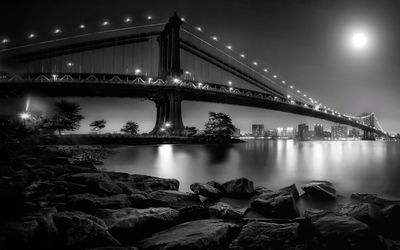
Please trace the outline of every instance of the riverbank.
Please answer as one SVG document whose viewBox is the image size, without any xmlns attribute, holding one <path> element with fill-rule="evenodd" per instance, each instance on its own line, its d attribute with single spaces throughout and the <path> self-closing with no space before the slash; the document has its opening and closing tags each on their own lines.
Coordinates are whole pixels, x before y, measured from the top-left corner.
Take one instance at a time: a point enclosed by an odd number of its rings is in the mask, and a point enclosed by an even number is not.
<svg viewBox="0 0 400 250">
<path fill-rule="evenodd" d="M 113 249 L 317 249 L 400 249 L 400 202 L 387 200 L 372 194 L 354 194 L 349 197 L 350 202 L 344 204 L 332 183 L 320 181 L 311 182 L 301 187 L 294 185 L 271 191 L 266 187 L 255 186 L 251 180 L 240 178 L 223 183 L 207 180 L 202 183 L 194 183 L 190 186 L 191 192 L 179 192 L 179 180 L 141 175 L 102 171 L 95 166 L 113 151 L 99 147 L 53 147 L 9 148 L 1 161 L 0 195 L 2 202 L 0 217 L 0 244 L 3 249 L 90 249 L 108 246 Z M 238 209 L 237 203 L 250 204 L 244 209 Z M 306 203 L 305 209 L 301 209 L 301 203 Z"/>
<path fill-rule="evenodd" d="M 71 135 L 37 137 L 33 143 L 44 145 L 146 145 L 169 144 L 224 144 L 241 143 L 245 141 L 235 138 L 223 138 L 207 136 L 193 136 L 189 137 L 183 136 L 134 136 L 119 134 L 69 134 Z"/>
</svg>

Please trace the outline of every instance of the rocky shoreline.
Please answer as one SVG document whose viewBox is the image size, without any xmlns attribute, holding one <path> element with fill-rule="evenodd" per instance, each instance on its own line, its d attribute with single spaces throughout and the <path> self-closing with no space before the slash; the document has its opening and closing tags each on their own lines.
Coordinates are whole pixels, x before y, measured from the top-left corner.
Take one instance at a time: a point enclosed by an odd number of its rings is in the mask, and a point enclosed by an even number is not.
<svg viewBox="0 0 400 250">
<path fill-rule="evenodd" d="M 297 249 L 316 249 L 320 250 L 355 249 L 391 250 L 400 249 L 400 201 L 387 200 L 373 194 L 352 194 L 349 203 L 335 202 L 335 206 L 328 210 L 309 208 L 299 213 L 299 198 L 323 203 L 336 201 L 338 196 L 333 184 L 323 181 L 313 181 L 301 187 L 293 185 L 277 190 L 270 190 L 265 187 L 255 186 L 251 180 L 241 178 L 222 183 L 211 181 L 204 183 L 194 183 L 190 186 L 191 192 L 179 192 L 179 180 L 123 173 L 101 171 L 95 165 L 110 153 L 106 150 L 81 147 L 77 150 L 60 147 L 35 147 L 21 152 L 10 151 L 1 161 L 0 197 L 2 201 L 0 217 L 0 249 Z M 232 200 L 247 200 L 250 205 L 245 209 L 239 209 L 225 201 L 227 197 Z M 298 190 L 303 190 L 304 194 L 300 195 Z"/>
</svg>

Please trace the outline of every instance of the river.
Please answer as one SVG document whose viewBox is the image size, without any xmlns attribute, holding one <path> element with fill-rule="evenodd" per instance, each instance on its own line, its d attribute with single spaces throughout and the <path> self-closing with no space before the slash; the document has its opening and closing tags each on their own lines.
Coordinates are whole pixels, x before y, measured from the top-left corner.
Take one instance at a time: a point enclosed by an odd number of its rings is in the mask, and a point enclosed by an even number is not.
<svg viewBox="0 0 400 250">
<path fill-rule="evenodd" d="M 130 146 L 116 148 L 116 153 L 106 159 L 103 166 L 105 170 L 156 176 L 166 178 L 175 178 L 180 180 L 180 191 L 188 191 L 191 183 L 213 180 L 221 182 L 240 177 L 245 177 L 254 181 L 255 185 L 261 185 L 271 189 L 277 189 L 295 183 L 298 187 L 311 180 L 328 180 L 334 184 L 339 194 L 348 195 L 355 192 L 376 193 L 388 198 L 400 198 L 400 143 L 377 141 L 305 141 L 283 140 L 267 140 L 257 139 L 231 145 L 167 145 Z"/>
</svg>

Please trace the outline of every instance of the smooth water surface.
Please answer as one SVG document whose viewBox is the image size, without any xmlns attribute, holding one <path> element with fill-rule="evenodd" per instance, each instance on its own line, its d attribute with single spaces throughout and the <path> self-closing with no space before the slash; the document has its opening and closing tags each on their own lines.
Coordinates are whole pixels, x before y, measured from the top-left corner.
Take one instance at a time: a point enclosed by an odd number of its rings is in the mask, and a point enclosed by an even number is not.
<svg viewBox="0 0 400 250">
<path fill-rule="evenodd" d="M 334 183 L 339 193 L 345 195 L 355 192 L 376 193 L 389 197 L 400 198 L 400 143 L 377 141 L 309 141 L 277 140 L 258 140 L 248 140 L 244 143 L 229 145 L 163 145 L 133 146 L 117 148 L 115 154 L 106 159 L 103 167 L 108 170 L 136 174 L 143 174 L 167 178 L 176 178 L 181 182 L 180 191 L 187 191 L 192 182 L 205 182 L 211 180 L 222 182 L 235 178 L 244 177 L 254 181 L 256 185 L 262 185 L 271 189 L 277 189 L 294 183 L 300 185 L 311 180 L 327 180 Z"/>
</svg>

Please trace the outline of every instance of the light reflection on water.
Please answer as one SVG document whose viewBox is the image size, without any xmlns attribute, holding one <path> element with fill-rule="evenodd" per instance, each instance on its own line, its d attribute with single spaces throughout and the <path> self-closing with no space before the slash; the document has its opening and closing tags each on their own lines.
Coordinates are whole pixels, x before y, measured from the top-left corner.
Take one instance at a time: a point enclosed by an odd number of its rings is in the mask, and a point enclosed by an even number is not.
<svg viewBox="0 0 400 250">
<path fill-rule="evenodd" d="M 181 184 L 180 189 L 186 191 L 193 182 L 205 182 L 211 180 L 223 182 L 227 180 L 244 176 L 254 181 L 256 185 L 262 185 L 274 190 L 293 183 L 302 184 L 310 180 L 327 180 L 333 182 L 341 194 L 348 194 L 355 192 L 362 192 L 377 193 L 391 197 L 400 197 L 400 144 L 388 142 L 354 141 L 315 141 L 303 142 L 288 140 L 250 140 L 245 143 L 231 145 L 163 145 L 122 147 L 117 149 L 117 153 L 106 159 L 104 166 L 107 170 L 157 176 L 167 178 L 177 178 Z"/>
</svg>

